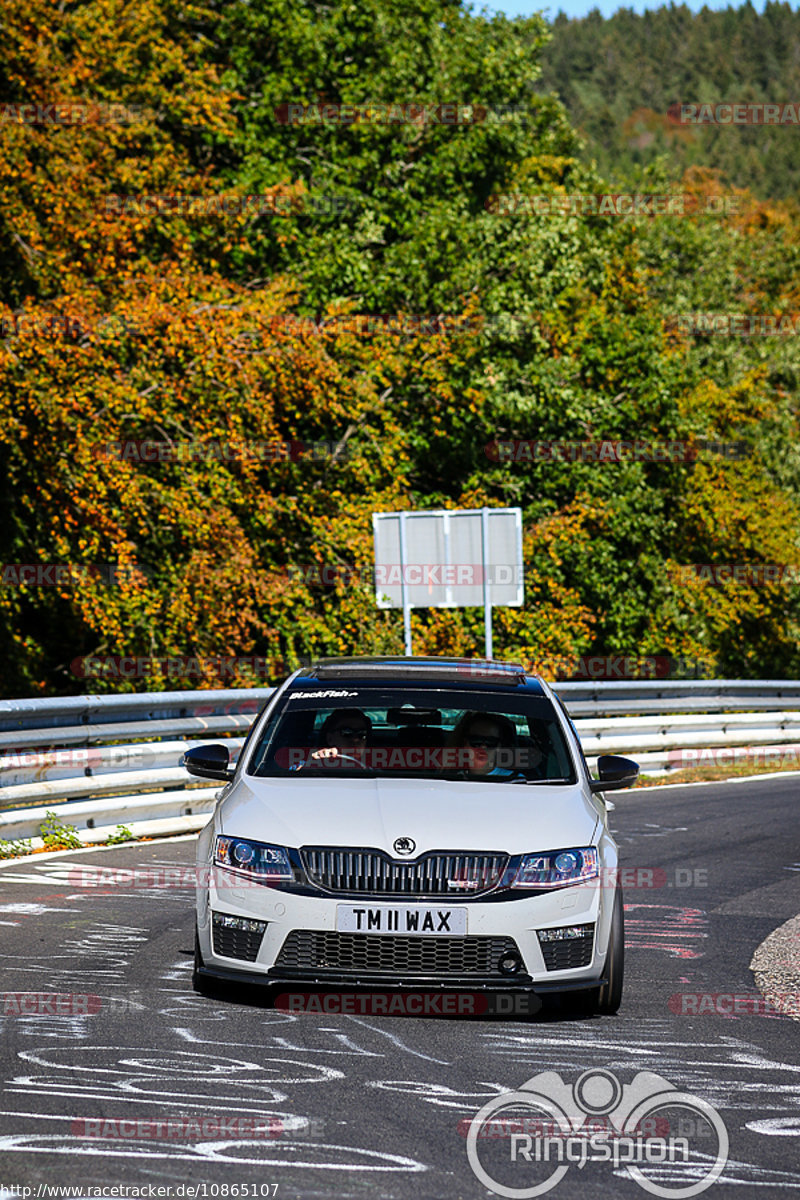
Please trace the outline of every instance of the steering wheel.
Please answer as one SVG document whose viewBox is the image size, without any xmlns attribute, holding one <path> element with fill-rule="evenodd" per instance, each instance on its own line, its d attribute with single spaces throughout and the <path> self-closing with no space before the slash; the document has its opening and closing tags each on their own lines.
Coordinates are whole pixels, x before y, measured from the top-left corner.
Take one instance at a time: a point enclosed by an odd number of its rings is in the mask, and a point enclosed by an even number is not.
<svg viewBox="0 0 800 1200">
<path fill-rule="evenodd" d="M 325 769 L 325 764 L 332 762 L 338 762 L 345 760 L 352 762 L 365 771 L 371 770 L 363 761 L 353 756 L 339 752 L 335 758 L 331 757 L 316 759 L 310 758 L 306 763 L 312 763 L 314 767 L 318 768 Z"/>
<path fill-rule="evenodd" d="M 341 753 L 336 757 L 341 760 L 347 759 L 346 760 L 356 763 L 364 771 L 371 769 L 361 760 L 351 755 Z"/>
</svg>

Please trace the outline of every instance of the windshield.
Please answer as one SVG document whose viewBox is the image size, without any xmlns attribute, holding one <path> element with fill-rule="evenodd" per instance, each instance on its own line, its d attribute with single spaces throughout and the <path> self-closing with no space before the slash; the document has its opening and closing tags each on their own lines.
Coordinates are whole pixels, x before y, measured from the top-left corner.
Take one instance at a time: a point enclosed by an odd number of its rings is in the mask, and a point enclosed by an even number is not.
<svg viewBox="0 0 800 1200">
<path fill-rule="evenodd" d="M 576 775 L 559 719 L 549 698 L 539 695 L 433 687 L 397 687 L 354 685 L 318 686 L 304 684 L 288 691 L 256 743 L 246 771 L 251 775 L 283 778 L 392 776 L 484 782 L 531 783 L 540 782 L 575 783 Z"/>
</svg>

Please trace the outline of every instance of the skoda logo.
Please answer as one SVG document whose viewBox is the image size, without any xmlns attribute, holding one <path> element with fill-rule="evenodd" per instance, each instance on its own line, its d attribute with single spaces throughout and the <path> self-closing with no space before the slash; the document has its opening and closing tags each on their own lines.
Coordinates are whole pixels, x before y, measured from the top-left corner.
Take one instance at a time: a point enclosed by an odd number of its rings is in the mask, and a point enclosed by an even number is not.
<svg viewBox="0 0 800 1200">
<path fill-rule="evenodd" d="M 412 855 L 416 848 L 416 844 L 414 840 L 408 837 L 398 837 L 393 844 L 393 848 L 398 855 Z"/>
</svg>

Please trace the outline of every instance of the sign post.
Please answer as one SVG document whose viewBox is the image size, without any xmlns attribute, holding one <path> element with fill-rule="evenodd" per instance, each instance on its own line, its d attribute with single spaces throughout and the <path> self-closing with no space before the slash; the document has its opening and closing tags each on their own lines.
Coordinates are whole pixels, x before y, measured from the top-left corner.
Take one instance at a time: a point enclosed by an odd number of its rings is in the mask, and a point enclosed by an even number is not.
<svg viewBox="0 0 800 1200">
<path fill-rule="evenodd" d="M 399 516 L 399 542 L 401 582 L 405 652 L 407 656 L 412 656 L 412 640 L 410 614 L 410 607 L 406 574 L 407 553 L 406 522 L 407 514 L 403 511 Z"/>
</svg>

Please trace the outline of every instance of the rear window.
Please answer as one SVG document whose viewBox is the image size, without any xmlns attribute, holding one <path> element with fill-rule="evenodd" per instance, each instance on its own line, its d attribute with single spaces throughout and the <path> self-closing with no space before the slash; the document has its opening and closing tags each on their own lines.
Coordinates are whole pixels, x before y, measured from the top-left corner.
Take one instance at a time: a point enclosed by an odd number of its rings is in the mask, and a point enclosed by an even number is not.
<svg viewBox="0 0 800 1200">
<path fill-rule="evenodd" d="M 257 741 L 247 767 L 248 775 L 285 778 L 386 776 L 515 783 L 538 782 L 575 783 L 575 769 L 556 710 L 548 697 L 490 689 L 480 691 L 437 687 L 388 687 L 384 685 L 336 684 L 309 686 L 307 682 L 288 691 Z"/>
</svg>

